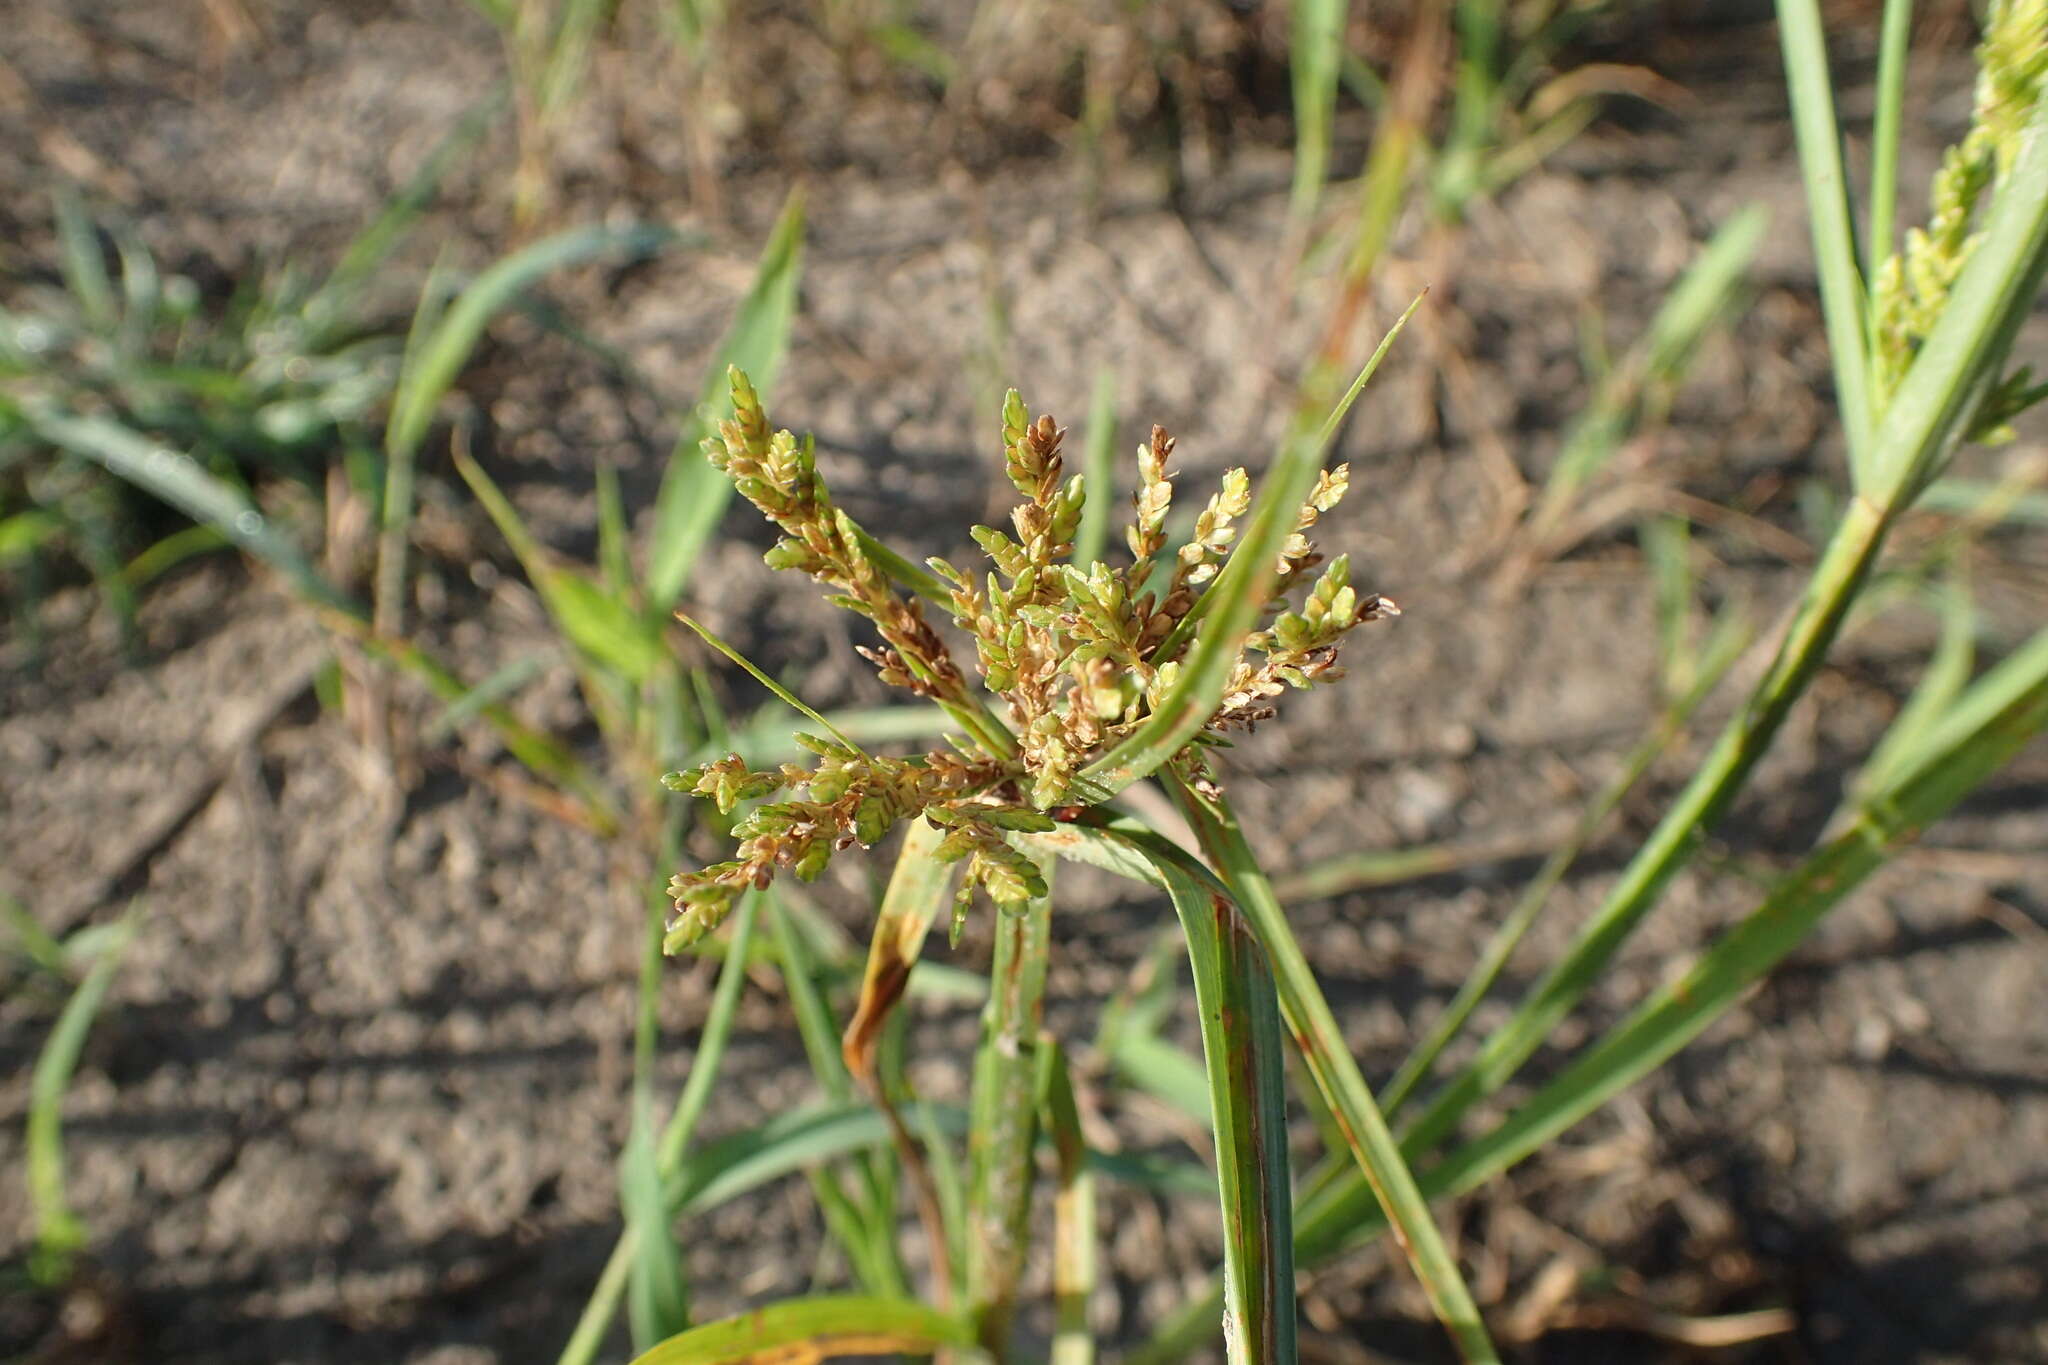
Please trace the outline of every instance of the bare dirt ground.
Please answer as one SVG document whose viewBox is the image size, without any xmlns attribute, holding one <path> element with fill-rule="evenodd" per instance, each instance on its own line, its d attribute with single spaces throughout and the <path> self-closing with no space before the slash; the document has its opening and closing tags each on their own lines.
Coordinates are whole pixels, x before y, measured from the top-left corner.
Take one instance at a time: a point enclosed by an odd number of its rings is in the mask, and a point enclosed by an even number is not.
<svg viewBox="0 0 2048 1365">
<path fill-rule="evenodd" d="M 519 1362 L 552 1358 L 616 1236 L 639 919 L 599 844 L 470 779 L 492 745 L 458 732 L 412 792 L 395 797 L 309 686 L 327 648 L 314 622 L 260 574 L 215 556 L 147 599 L 141 658 L 127 658 L 87 591 L 58 600 L 45 655 L 0 646 L 0 879 L 47 923 L 65 929 L 140 899 L 149 913 L 66 1106 L 74 1195 L 94 1238 L 95 1279 L 64 1320 L 26 1296 L 0 1305 L 0 1343 L 74 1360 Z M 1798 481 L 1833 476 L 1821 339 L 1771 29 L 1643 26 L 1625 53 L 1690 90 L 1694 103 L 1606 120 L 1475 216 L 1448 259 L 1423 260 L 1411 224 L 1375 301 L 1384 320 L 1427 282 L 1433 302 L 1342 440 L 1356 489 L 1328 536 L 1407 615 L 1353 648 L 1349 680 L 1294 702 L 1226 766 L 1264 855 L 1283 868 L 1348 851 L 1562 828 L 1651 717 L 1655 649 L 1646 576 L 1626 535 L 1603 536 L 1507 597 L 1490 586 L 1501 454 L 1538 479 L 1586 390 L 1577 347 L 1588 310 L 1625 342 L 1710 229 L 1752 198 L 1776 212 L 1751 310 L 1705 353 L 1668 426 L 1639 453 L 1656 475 L 1796 536 Z M 1661 1074 L 1459 1208 L 1455 1226 L 1487 1308 L 1524 1361 L 2010 1361 L 2048 1358 L 2048 753 L 2036 750 L 1845 906 L 1783 972 Z M 1099 366 L 1114 366 L 1125 432 L 1156 419 L 1179 433 L 1188 488 L 1270 447 L 1283 413 L 1274 388 L 1312 339 L 1312 313 L 1274 296 L 1286 190 L 1284 69 L 1243 57 L 1241 105 L 1121 149 L 1091 213 L 1080 163 L 1029 122 L 979 111 L 942 147 L 923 105 L 883 79 L 798 82 L 802 46 L 772 23 L 736 81 L 747 92 L 717 217 L 690 197 L 658 79 L 612 53 L 595 107 L 563 136 L 563 222 L 633 213 L 707 228 L 712 247 L 561 283 L 555 298 L 666 395 L 691 394 L 795 166 L 804 166 L 812 220 L 801 311 L 774 414 L 818 435 L 826 475 L 855 514 L 920 553 L 972 554 L 960 527 L 990 510 L 999 478 L 986 417 L 1001 382 L 1077 421 Z M 153 248 L 227 275 L 281 251 L 316 258 L 364 220 L 499 71 L 494 37 L 456 3 L 256 4 L 257 35 L 225 48 L 202 5 L 16 6 L 6 56 L 34 88 L 35 112 L 0 111 L 5 184 L 44 185 L 51 123 L 117 170 Z M 1755 899 L 1741 874 L 1800 854 L 1925 654 L 1928 624 L 1900 613 L 1845 644 L 1703 867 L 1681 881 L 1578 1024 L 1589 1034 Z M 512 321 L 469 379 L 491 465 L 556 545 L 588 551 L 597 462 L 621 466 L 632 507 L 649 504 L 669 430 L 657 404 L 560 339 Z M 1534 862 L 1510 859 L 1294 911 L 1369 1077 L 1384 1077 L 1463 975 Z M 472 676 L 529 654 L 551 665 L 520 711 L 578 734 L 574 685 L 516 568 L 438 457 L 428 473 L 422 628 Z M 829 610 L 758 562 L 766 537 L 740 510 L 693 589 L 696 610 L 824 706 L 885 701 Z M 690 1226 L 689 1273 L 706 1308 L 731 1308 L 807 1286 L 822 1239 L 807 1193 L 777 1188 Z M 1216 1252 L 1213 1212 L 1198 1201 L 1118 1195 L 1099 1323 L 1132 1340 L 1189 1292 Z M 1425 1305 L 1394 1259 L 1371 1249 L 1306 1278 L 1306 1317 L 1320 1359 L 1434 1358 Z M 1076 1039 L 1170 915 L 1161 903 L 1079 878 L 1058 926 L 1051 1022 Z M 807 1098 L 811 1086 L 783 999 L 751 992 L 707 1131 L 727 1133 Z M 19 1123 L 51 1004 L 17 994 L 0 1004 L 0 1253 L 16 1256 L 27 1227 Z M 1685 771 L 1662 770 L 1570 880 L 1512 974 L 1541 970 Z M 413 264 L 503 241 L 505 135 L 460 171 Z M 1785 540 L 1718 539 L 1714 589 L 1784 603 L 1801 571 Z M 1985 587 L 2005 642 L 2042 619 L 2043 544 L 2006 537 Z M 920 1019 L 917 1079 L 937 1096 L 961 1092 L 973 1019 L 957 1008 Z M 677 964 L 663 1007 L 665 1084 L 686 1072 L 713 968 Z M 1710 1351 L 1675 1318 L 1785 1307 L 1791 1330 Z M 1962 115 L 1962 68 L 1936 55 L 1912 178 Z M 820 903 L 857 935 L 869 890 L 846 859 Z M 1112 1098 L 1106 1116 L 1135 1142 L 1178 1140 L 1159 1116 Z M 48 243 L 43 207 L 22 194 L 0 210 L 15 241 Z M 1364 127 L 1346 127 L 1339 166 L 1357 166 Z M 986 940 L 970 933 L 956 960 L 985 966 Z"/>
</svg>

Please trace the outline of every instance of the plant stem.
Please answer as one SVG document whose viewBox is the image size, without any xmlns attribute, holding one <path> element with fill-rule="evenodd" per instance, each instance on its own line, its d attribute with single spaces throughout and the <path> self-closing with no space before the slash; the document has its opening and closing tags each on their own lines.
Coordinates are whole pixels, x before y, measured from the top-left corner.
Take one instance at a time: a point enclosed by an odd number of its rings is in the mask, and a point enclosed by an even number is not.
<svg viewBox="0 0 2048 1365">
<path fill-rule="evenodd" d="M 1493 987 L 1513 953 L 1543 909 L 1553 891 L 1602 824 L 1657 759 L 1671 746 L 1703 699 L 1719 681 L 1740 650 L 1728 648 L 1682 698 L 1673 701 L 1650 732 L 1625 759 L 1622 771 L 1584 811 L 1569 837 L 1551 853 L 1486 946 L 1480 958 L 1429 1035 L 1406 1060 L 1381 1095 L 1382 1107 L 1389 1118 L 1397 1114 L 1446 1048 L 1459 1036 L 1473 1011 Z"/>
<path fill-rule="evenodd" d="M 1502 1086 L 1574 1006 L 1727 809 L 1822 662 L 1881 545 L 1891 517 L 1859 496 L 1850 502 L 1769 671 L 1724 731 L 1697 773 L 1623 873 L 1622 878 L 1558 964 L 1552 968 L 1507 1022 L 1489 1038 L 1478 1056 L 1432 1102 L 1403 1136 L 1403 1149 L 1415 1154 L 1433 1148 L 1473 1103 Z"/>
<path fill-rule="evenodd" d="M 1000 1360 L 1007 1357 L 1007 1338 L 1026 1257 L 1035 1132 L 1036 1061 L 1034 1057 L 1049 951 L 1050 900 L 1043 897 L 998 910 L 989 999 L 974 1067 L 969 1144 L 970 1181 L 967 1211 L 967 1264 L 968 1308 L 983 1348 Z"/>
<path fill-rule="evenodd" d="M 1226 802 L 1201 796 L 1175 775 L 1171 787 L 1177 803 L 1194 828 L 1204 850 L 1222 874 L 1264 948 L 1273 973 L 1283 1014 L 1302 1056 L 1339 1125 L 1366 1181 L 1370 1184 L 1435 1310 L 1466 1360 L 1479 1365 L 1499 1359 L 1461 1275 L 1353 1057 L 1263 871 L 1259 867 Z"/>
</svg>

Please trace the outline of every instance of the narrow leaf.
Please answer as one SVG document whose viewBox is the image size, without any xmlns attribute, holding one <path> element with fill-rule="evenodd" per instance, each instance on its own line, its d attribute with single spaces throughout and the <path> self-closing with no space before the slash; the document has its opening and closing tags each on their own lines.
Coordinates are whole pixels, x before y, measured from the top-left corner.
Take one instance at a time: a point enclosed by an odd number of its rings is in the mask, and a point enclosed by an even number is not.
<svg viewBox="0 0 2048 1365">
<path fill-rule="evenodd" d="M 726 399 L 728 367 L 736 366 L 747 373 L 764 399 L 772 392 L 795 312 L 805 220 L 802 193 L 797 191 L 786 202 L 757 265 L 755 279 L 713 361 L 702 400 L 684 419 L 657 500 L 648 552 L 646 594 L 649 611 L 660 616 L 677 602 L 706 540 L 714 532 L 733 491 L 729 480 L 704 459 L 698 444 L 717 429 L 710 414 L 721 409 Z"/>
<path fill-rule="evenodd" d="M 959 1319 L 909 1301 L 864 1297 L 821 1297 L 782 1301 L 672 1337 L 638 1358 L 633 1365 L 802 1365 L 836 1356 L 875 1355 L 903 1352 L 928 1355 L 941 1348 L 973 1348 L 974 1338 Z"/>
<path fill-rule="evenodd" d="M 1292 0 L 1289 51 L 1296 139 L 1289 217 L 1297 223 L 1305 221 L 1314 211 L 1327 172 L 1331 133 L 1341 60 L 1347 6 L 1344 0 Z"/>
<path fill-rule="evenodd" d="M 103 466 L 113 474 L 210 527 L 283 575 L 303 598 L 317 604 L 347 611 L 357 610 L 313 569 L 295 544 L 231 484 L 207 471 L 194 459 L 104 417 L 68 415 L 45 403 L 26 403 L 21 410 L 28 423 L 43 439 Z"/>
<path fill-rule="evenodd" d="M 1165 889 L 1182 924 L 1195 980 L 1218 1161 L 1218 1186 L 1225 1219 L 1224 1303 L 1221 1316 L 1231 1365 L 1294 1361 L 1296 1354 L 1291 1198 L 1286 1147 L 1284 1068 L 1273 980 L 1256 937 L 1224 887 L 1209 871 L 1167 842 L 1135 828 L 1104 829 L 1073 823 L 1051 833 L 1026 836 L 1024 842 Z"/>
<path fill-rule="evenodd" d="M 1263 871 L 1256 862 L 1226 801 L 1204 796 L 1175 779 L 1173 793 L 1209 860 L 1219 869 L 1271 960 L 1289 1030 L 1309 1071 L 1343 1133 L 1358 1166 L 1388 1216 L 1432 1306 L 1468 1362 L 1494 1362 L 1498 1359 L 1469 1291 L 1418 1186 L 1367 1085 Z"/>
<path fill-rule="evenodd" d="M 676 617 L 720 653 L 735 663 L 787 705 L 821 727 L 834 738 L 866 757 L 865 752 L 823 714 L 812 708 L 791 691 L 698 621 L 678 610 Z"/>
<path fill-rule="evenodd" d="M 1934 650 L 1914 690 L 1872 750 L 1851 787 L 1853 796 L 1866 797 L 1892 783 L 1899 775 L 1917 765 L 1920 752 L 1930 730 L 1949 710 L 1968 682 L 1974 666 L 1975 608 L 1959 562 L 1949 579 L 1941 585 L 1937 598 L 1941 620 L 1940 634 Z"/>
<path fill-rule="evenodd" d="M 669 229 L 647 225 L 577 229 L 542 240 L 492 265 L 470 284 L 439 319 L 432 332 L 408 358 L 392 406 L 385 442 L 388 457 L 416 450 L 430 426 L 436 406 L 456 380 L 490 320 L 527 289 L 554 270 L 612 254 L 641 258 L 678 239 Z"/>
<path fill-rule="evenodd" d="M 85 1231 L 69 1205 L 65 1185 L 61 1111 L 64 1095 L 92 1027 L 133 935 L 136 919 L 133 910 L 119 922 L 118 933 L 107 943 L 65 1006 L 39 1054 L 31 1076 L 26 1135 L 26 1182 L 35 1224 L 36 1245 L 31 1258 L 32 1273 L 44 1285 L 60 1285 L 68 1278 L 74 1257 L 84 1244 Z"/>
<path fill-rule="evenodd" d="M 628 1319 L 635 1348 L 643 1350 L 689 1327 L 689 1311 L 680 1256 L 671 1231 L 656 1148 L 653 1090 L 653 1071 L 659 1030 L 658 1001 L 666 966 L 662 946 L 666 898 L 657 882 L 647 894 L 635 1037 L 631 1124 L 620 1168 L 620 1207 L 636 1247 L 628 1287 Z M 664 865 L 679 853 L 683 823 L 679 814 L 663 821 L 660 853 Z"/>
<path fill-rule="evenodd" d="M 1858 808 L 1845 829 L 1779 882 L 1766 900 L 1679 979 L 1656 992 L 1492 1133 L 1455 1153 L 1432 1173 L 1434 1183 L 1447 1190 L 1465 1189 L 1527 1155 L 1669 1057 L 1727 1010 L 1758 978 L 1806 940 L 1820 919 L 1871 873 L 2012 758 L 2048 725 L 2048 632 L 2041 633 L 1994 678 L 1987 676 L 1953 715 L 1975 718 L 1989 699 L 2009 695 L 2009 702 L 1960 733 L 1944 728 L 1944 743 L 1930 748 L 1917 768 Z"/>
<path fill-rule="evenodd" d="M 1422 300 L 1418 297 L 1389 331 L 1345 395 L 1317 426 L 1304 414 L 1260 485 L 1247 527 L 1227 566 L 1158 651 L 1160 661 L 1171 659 L 1199 622 L 1202 629 L 1184 663 L 1177 684 L 1143 723 L 1082 771 L 1075 790 L 1097 804 L 1151 773 L 1189 743 L 1213 715 L 1243 639 L 1268 600 L 1276 576 L 1278 551 L 1295 528 L 1296 519 L 1343 419 Z"/>
<path fill-rule="evenodd" d="M 1853 483 L 1859 490 L 1873 489 L 1871 436 L 1875 410 L 1865 320 L 1868 303 L 1855 244 L 1848 183 L 1842 160 L 1825 35 L 1817 0 L 1779 0 L 1778 9 L 1783 57 L 1821 291 L 1822 305 Z"/>
</svg>

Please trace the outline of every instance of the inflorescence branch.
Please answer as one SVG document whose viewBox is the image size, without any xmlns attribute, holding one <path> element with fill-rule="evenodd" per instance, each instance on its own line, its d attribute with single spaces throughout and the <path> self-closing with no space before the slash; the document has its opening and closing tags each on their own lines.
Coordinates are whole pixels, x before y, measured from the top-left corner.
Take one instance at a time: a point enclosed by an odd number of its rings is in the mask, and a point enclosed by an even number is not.
<svg viewBox="0 0 2048 1365">
<path fill-rule="evenodd" d="M 1166 560 L 1174 438 L 1157 426 L 1138 451 L 1139 481 L 1125 538 L 1134 562 L 1123 568 L 1068 563 L 1088 492 L 1082 476 L 1064 474 L 1061 429 L 1049 415 L 1032 420 L 1014 389 L 1002 408 L 1005 471 L 1023 499 L 1010 515 L 1011 529 L 970 528 L 993 567 L 977 576 L 936 557 L 926 562 L 948 591 L 954 623 L 973 640 L 980 680 L 1003 704 L 1016 739 L 1015 754 L 939 750 L 914 758 L 875 758 L 837 740 L 798 735 L 817 762 L 752 772 L 737 754 L 664 778 L 671 790 L 710 798 L 722 812 L 791 791 L 802 797 L 763 801 L 735 823 L 736 857 L 671 879 L 676 912 L 667 940 L 670 949 L 688 945 L 717 926 L 742 890 L 767 887 L 783 869 L 814 880 L 837 850 L 879 842 L 897 823 L 920 815 L 946 831 L 937 856 L 967 863 L 955 924 L 978 886 L 999 906 L 1014 906 L 1046 893 L 1038 867 L 1007 836 L 1053 828 L 1051 812 L 1069 798 L 1077 772 L 1142 723 L 1170 692 L 1195 632 L 1160 654 L 1229 557 L 1252 498 L 1245 470 L 1229 469 L 1181 546 Z M 830 600 L 872 622 L 882 646 L 861 649 L 885 682 L 961 710 L 978 706 L 946 643 L 863 550 L 860 529 L 831 499 L 816 467 L 812 441 L 771 429 L 752 383 L 737 369 L 730 371 L 733 414 L 703 446 L 708 459 L 783 533 L 766 562 L 805 572 L 832 590 Z M 1282 692 L 1336 679 L 1338 644 L 1356 626 L 1400 614 L 1392 601 L 1351 587 L 1346 557 L 1326 565 L 1297 613 L 1281 596 L 1324 563 L 1306 534 L 1349 489 L 1347 465 L 1322 473 L 1280 555 L 1278 584 L 1266 624 L 1241 641 L 1223 698 L 1204 733 L 1174 760 L 1193 779 L 1212 782 L 1205 751 L 1218 732 L 1255 726 Z"/>
</svg>

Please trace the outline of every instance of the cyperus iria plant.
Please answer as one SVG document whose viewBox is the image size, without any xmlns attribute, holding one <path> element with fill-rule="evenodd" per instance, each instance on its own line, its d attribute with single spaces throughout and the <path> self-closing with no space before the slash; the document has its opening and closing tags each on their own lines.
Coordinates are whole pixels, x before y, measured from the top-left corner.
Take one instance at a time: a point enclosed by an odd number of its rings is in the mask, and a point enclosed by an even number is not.
<svg viewBox="0 0 2048 1365">
<path fill-rule="evenodd" d="M 812 574 L 881 636 L 865 653 L 887 681 L 937 703 L 959 726 L 950 748 L 907 759 L 876 758 L 835 733 L 803 737 L 816 765 L 755 771 L 736 754 L 668 777 L 671 788 L 712 798 L 723 811 L 782 793 L 739 817 L 737 857 L 674 878 L 669 950 L 693 944 L 784 871 L 815 878 L 835 853 L 911 824 L 875 933 L 860 1002 L 844 1043 L 847 1065 L 884 1104 L 940 1267 L 956 1267 L 965 1312 L 918 1320 L 925 1335 L 864 1337 L 872 1348 L 967 1343 L 1003 1358 L 1024 1266 L 1035 1129 L 1041 1119 L 1059 1149 L 1079 1153 L 1058 1044 L 1038 1030 L 1048 935 L 1050 861 L 1071 856 L 1164 888 L 1178 913 L 1193 965 L 1226 1230 L 1223 1319 L 1233 1360 L 1292 1359 L 1295 1329 L 1281 1017 L 1447 1326 L 1476 1359 L 1492 1353 L 1453 1261 L 1231 816 L 1209 759 L 1223 732 L 1256 725 L 1284 691 L 1336 680 L 1338 644 L 1356 627 L 1399 614 L 1391 600 L 1353 588 L 1344 556 L 1325 562 L 1306 535 L 1347 491 L 1348 468 L 1322 468 L 1337 427 L 1392 341 L 1392 335 L 1324 420 L 1299 419 L 1254 500 L 1244 470 L 1227 472 L 1180 547 L 1167 554 L 1173 439 L 1157 427 L 1141 450 L 1126 564 L 1069 563 L 1089 496 L 1084 476 L 1065 474 L 1061 428 L 1011 394 L 1004 408 L 1005 471 L 1022 496 L 1008 530 L 972 528 L 993 569 L 975 574 L 935 558 L 922 569 L 878 543 L 830 501 L 808 442 L 771 429 L 745 376 L 733 373 L 734 413 L 705 453 L 783 533 L 768 562 Z M 950 865 L 965 865 L 952 905 L 956 935 L 979 887 L 998 908 L 992 982 L 970 1105 L 966 1196 L 949 1202 L 871 1073 L 876 1036 L 945 897 Z M 1176 795 L 1203 840 L 1208 866 L 1116 808 L 1119 791 L 1156 773 Z M 1066 1224 L 1054 1241 L 1064 1340 L 1082 1350 L 1090 1230 Z M 1002 710 L 992 708 L 924 616 L 926 602 L 942 607 L 975 642 L 975 671 Z M 785 1304 L 790 1340 L 818 1345 L 815 1299 Z M 940 1273 L 932 1297 L 950 1305 L 956 1288 Z"/>
<path fill-rule="evenodd" d="M 981 580 L 938 557 L 927 562 L 945 588 L 952 619 L 975 641 L 977 673 L 1006 709 L 1007 733 L 993 727 L 946 644 L 876 562 L 859 527 L 830 500 L 807 441 L 770 429 L 751 385 L 737 369 L 731 374 L 734 415 L 704 447 L 708 456 L 784 534 L 767 562 L 805 572 L 835 591 L 831 601 L 870 620 L 884 643 L 862 651 L 886 682 L 942 704 L 975 737 L 911 760 L 876 757 L 837 737 L 802 735 L 816 766 L 751 772 L 737 753 L 668 777 L 672 789 L 710 797 L 724 813 L 746 800 L 798 789 L 807 797 L 759 805 L 737 824 L 738 858 L 674 877 L 671 947 L 686 946 L 722 921 L 742 889 L 765 889 L 780 869 L 812 881 L 838 849 L 876 844 L 901 822 L 921 816 L 947 831 L 932 856 L 967 865 L 954 910 L 956 931 L 978 885 L 997 906 L 1019 906 L 1047 892 L 1038 864 L 1005 836 L 1054 830 L 1053 812 L 1087 789 L 1080 772 L 1168 703 L 1193 643 L 1201 592 L 1227 560 L 1251 501 L 1246 470 L 1229 469 L 1168 566 L 1160 563 L 1174 487 L 1168 467 L 1176 443 L 1160 426 L 1139 450 L 1140 483 L 1126 539 L 1134 559 L 1123 567 L 1068 563 L 1088 492 L 1083 474 L 1063 477 L 1062 430 L 1049 415 L 1032 422 L 1014 389 L 1003 408 L 1006 473 L 1024 498 L 1011 515 L 1015 535 L 984 525 L 971 530 L 995 567 Z M 1399 614 L 1390 599 L 1354 590 L 1343 555 L 1323 566 L 1299 611 L 1284 609 L 1277 596 L 1307 579 L 1323 560 L 1304 533 L 1347 492 L 1348 466 L 1321 472 L 1273 566 L 1272 616 L 1263 628 L 1238 637 L 1224 693 L 1201 729 L 1167 761 L 1189 782 L 1211 785 L 1206 751 L 1219 733 L 1267 719 L 1279 693 L 1343 676 L 1335 661 L 1340 641 L 1357 626 Z"/>
<path fill-rule="evenodd" d="M 1135 1365 L 1180 1365 L 1221 1327 L 1232 1364 L 1295 1360 L 1294 1272 L 1391 1230 L 1462 1357 L 1482 1363 L 1498 1357 L 1426 1200 L 1459 1196 L 1541 1148 L 1701 1035 L 1885 862 L 2048 728 L 2048 629 L 2039 629 L 1982 674 L 1932 666 L 1814 847 L 1686 966 L 1523 1094 L 1506 1090 L 1563 1025 L 1739 798 L 1848 622 L 1895 527 L 1969 439 L 1990 439 L 2043 392 L 2011 353 L 2048 269 L 2048 2 L 1999 0 L 1988 8 L 1973 130 L 1942 167 L 1929 225 L 1892 252 L 1909 3 L 1887 0 L 1866 232 L 1854 231 L 1817 0 L 1779 0 L 1782 34 L 1851 494 L 1763 668 L 1656 824 L 1560 954 L 1463 1061 L 1450 1052 L 1571 858 L 1549 865 L 1379 1099 L 1369 1087 L 1208 762 L 1219 731 L 1258 720 L 1282 690 L 1333 679 L 1336 644 L 1391 604 L 1351 588 L 1343 559 L 1320 567 L 1304 534 L 1346 484 L 1323 457 L 1373 364 L 1323 421 L 1303 413 L 1251 499 L 1243 475 L 1228 476 L 1177 553 L 1165 555 L 1171 442 L 1161 433 L 1142 449 L 1128 565 L 1066 562 L 1087 521 L 1088 488 L 1064 472 L 1058 426 L 1006 407 L 1006 469 L 1024 499 L 1008 531 L 974 530 L 994 572 L 911 562 L 876 541 L 830 503 L 806 443 L 773 433 L 745 381 L 710 457 L 785 533 L 770 560 L 815 575 L 881 636 L 869 655 L 887 680 L 937 704 L 959 732 L 951 747 L 913 759 L 876 759 L 820 721 L 815 767 L 759 770 L 732 756 L 670 779 L 738 814 L 738 857 L 675 878 L 671 951 L 735 921 L 719 1019 L 729 1021 L 756 920 L 773 921 L 794 1009 L 833 1109 L 786 1115 L 746 1143 L 762 1174 L 809 1168 L 826 1222 L 865 1294 L 789 1299 L 684 1331 L 687 1311 L 655 1312 L 653 1290 L 676 1281 L 664 1224 L 740 1182 L 738 1147 L 683 1168 L 678 1137 L 645 1161 L 648 1216 L 629 1226 L 563 1362 L 587 1363 L 622 1292 L 649 1362 L 688 1365 L 894 1352 L 1011 1358 L 1041 1132 L 1055 1157 L 1053 1362 L 1092 1362 L 1086 1309 L 1095 1285 L 1092 1173 L 1116 1168 L 1083 1141 L 1061 1047 L 1040 1029 L 1054 859 L 1072 856 L 1159 886 L 1173 903 L 1194 976 L 1223 1228 L 1222 1276 L 1125 1358 Z M 969 910 L 978 887 L 998 906 L 982 1031 L 966 1113 L 915 1103 L 881 1040 L 929 931 L 947 903 Z M 781 871 L 814 877 L 834 854 L 900 827 L 903 849 L 881 905 L 842 1059 L 814 1045 L 825 1010 L 776 901 Z M 1289 1173 L 1283 1041 L 1299 1055 L 1333 1151 L 1297 1183 Z M 915 1296 L 893 1251 L 897 1186 L 885 1170 L 907 1176 L 931 1250 L 929 1294 Z M 1150 776 L 1161 780 L 1200 846 L 1197 858 L 1118 807 L 1118 793 Z M 923 615 L 944 609 L 975 642 L 977 689 Z M 873 1237 L 822 1163 L 861 1157 Z M 671 1132 L 686 1132 L 716 1071 L 701 1056 Z M 1296 608 L 1274 605 L 1313 579 Z M 966 1132 L 964 1164 L 947 1144 Z M 851 1103 L 857 1080 L 876 1104 Z"/>
</svg>

